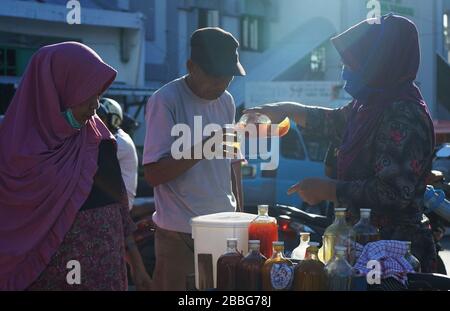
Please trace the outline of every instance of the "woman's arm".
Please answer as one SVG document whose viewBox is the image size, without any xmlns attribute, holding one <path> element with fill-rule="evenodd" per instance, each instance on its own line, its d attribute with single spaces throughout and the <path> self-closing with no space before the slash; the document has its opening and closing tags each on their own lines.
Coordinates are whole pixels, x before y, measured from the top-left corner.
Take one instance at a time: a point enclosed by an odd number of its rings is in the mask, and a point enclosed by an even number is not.
<svg viewBox="0 0 450 311">
<path fill-rule="evenodd" d="M 338 109 L 330 109 L 321 107 L 309 106 L 293 102 L 281 102 L 277 103 L 267 104 L 261 106 L 248 109 L 243 112 L 257 112 L 267 115 L 274 124 L 280 123 L 284 118 L 288 117 L 293 120 L 309 134 L 315 136 L 325 137 L 332 141 L 340 141 L 346 126 L 351 107 L 351 104 Z"/>
<path fill-rule="evenodd" d="M 126 248 L 127 250 L 126 255 L 126 259 L 131 269 L 131 274 L 132 278 L 137 290 L 141 291 L 150 290 L 152 286 L 152 282 L 145 268 L 141 255 L 137 246 L 134 239 L 133 235 L 129 235 L 126 239 Z"/>
</svg>

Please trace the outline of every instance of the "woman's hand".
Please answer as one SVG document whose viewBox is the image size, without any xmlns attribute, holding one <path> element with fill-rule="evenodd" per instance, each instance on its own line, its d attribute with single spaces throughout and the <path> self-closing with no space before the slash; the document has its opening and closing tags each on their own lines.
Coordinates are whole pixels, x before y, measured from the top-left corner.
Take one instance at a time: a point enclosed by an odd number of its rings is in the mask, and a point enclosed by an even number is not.
<svg viewBox="0 0 450 311">
<path fill-rule="evenodd" d="M 136 290 L 141 291 L 148 291 L 152 290 L 152 281 L 148 274 L 146 270 L 140 253 L 134 239 L 134 237 L 132 234 L 127 237 L 125 241 L 127 250 L 125 258 L 128 263 L 130 267 L 131 275 L 133 283 L 136 287 Z"/>
<path fill-rule="evenodd" d="M 328 179 L 320 178 L 308 178 L 292 186 L 287 192 L 288 195 L 293 195 L 291 194 L 297 193 L 304 201 L 310 205 L 315 205 L 320 203 L 324 201 L 336 201 L 336 181 Z"/>
<path fill-rule="evenodd" d="M 291 102 L 280 102 L 276 103 L 265 104 L 257 107 L 255 107 L 244 110 L 244 113 L 252 112 L 264 114 L 268 116 L 273 124 L 278 124 L 282 121 L 287 117 L 294 121 L 302 127 L 306 127 L 306 110 L 308 107 L 303 105 L 299 103 Z"/>
<path fill-rule="evenodd" d="M 268 116 L 273 124 L 277 124 L 281 122 L 282 120 L 288 116 L 288 113 L 285 108 L 283 104 L 284 103 L 272 103 L 270 104 L 266 104 L 259 106 L 251 108 L 246 109 L 242 112 L 245 113 L 249 113 L 251 112 L 263 114 Z"/>
<path fill-rule="evenodd" d="M 150 277 L 146 271 L 144 267 L 140 267 L 133 271 L 132 272 L 132 279 L 133 283 L 136 287 L 137 292 L 138 291 L 151 291 L 152 289 L 152 281 Z"/>
</svg>

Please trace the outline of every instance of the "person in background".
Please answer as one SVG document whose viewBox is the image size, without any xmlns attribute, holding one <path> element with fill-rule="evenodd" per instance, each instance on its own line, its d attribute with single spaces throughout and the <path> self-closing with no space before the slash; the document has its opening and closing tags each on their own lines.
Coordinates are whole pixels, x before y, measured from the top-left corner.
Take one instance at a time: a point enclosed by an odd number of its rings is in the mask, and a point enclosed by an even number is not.
<svg viewBox="0 0 450 311">
<path fill-rule="evenodd" d="M 149 289 L 151 284 L 133 237 L 135 226 L 129 215 L 127 198 L 116 154 L 116 141 L 95 112 L 99 105 L 99 98 L 115 79 L 116 71 L 104 62 L 97 53 L 85 45 L 75 42 L 65 42 L 40 48 L 33 56 L 0 126 L 0 215 L 0 290 L 128 290 L 126 260 L 130 264 L 134 283 L 139 290 Z"/>
<path fill-rule="evenodd" d="M 418 31 L 413 22 L 400 16 L 389 14 L 380 18 L 380 23 L 373 19 L 359 23 L 331 40 L 344 62 L 343 78 L 346 82 L 344 89 L 354 98 L 351 103 L 339 109 L 329 109 L 305 106 L 298 103 L 278 103 L 265 105 L 249 110 L 266 114 L 276 122 L 287 116 L 291 117 L 308 132 L 328 139 L 333 149 L 337 145 L 335 168 L 336 178 L 329 179 L 315 178 L 305 179 L 288 190 L 289 194 L 298 193 L 308 204 L 317 204 L 322 201 L 333 201 L 342 207 L 348 207 L 350 222 L 358 221 L 360 208 L 372 208 L 372 221 L 380 229 L 381 239 L 412 241 L 412 253 L 420 260 L 423 272 L 432 272 L 436 258 L 435 246 L 431 230 L 424 221 L 424 206 L 425 180 L 431 167 L 435 142 L 433 122 L 423 97 L 414 82 L 419 68 L 420 54 Z M 333 151 L 330 149 L 329 174 L 333 176 Z"/>
<path fill-rule="evenodd" d="M 238 58 L 238 41 L 229 33 L 219 28 L 203 28 L 194 32 L 191 38 L 191 57 L 187 62 L 188 74 L 169 83 L 154 93 L 147 103 L 146 116 L 146 134 L 143 157 L 144 170 L 146 179 L 154 189 L 156 211 L 153 217 L 156 226 L 155 242 L 156 264 L 154 274 L 154 290 L 186 290 L 186 278 L 194 273 L 194 244 L 191 235 L 190 221 L 193 217 L 221 212 L 232 212 L 241 206 L 242 201 L 240 161 L 233 162 L 229 159 L 174 159 L 171 153 L 171 147 L 176 138 L 171 135 L 172 128 L 178 124 L 187 124 L 193 131 L 195 117 L 202 117 L 203 126 L 212 123 L 222 126 L 234 123 L 236 109 L 232 95 L 226 91 L 234 76 L 244 76 L 245 72 Z"/>
<path fill-rule="evenodd" d="M 138 172 L 138 158 L 135 145 L 131 137 L 126 132 L 121 129 L 121 125 L 123 121 L 123 112 L 119 103 L 113 99 L 107 98 L 102 98 L 100 101 L 100 105 L 97 114 L 117 140 L 117 155 L 126 189 L 128 198 L 129 208 L 131 211 L 136 194 Z"/>
</svg>

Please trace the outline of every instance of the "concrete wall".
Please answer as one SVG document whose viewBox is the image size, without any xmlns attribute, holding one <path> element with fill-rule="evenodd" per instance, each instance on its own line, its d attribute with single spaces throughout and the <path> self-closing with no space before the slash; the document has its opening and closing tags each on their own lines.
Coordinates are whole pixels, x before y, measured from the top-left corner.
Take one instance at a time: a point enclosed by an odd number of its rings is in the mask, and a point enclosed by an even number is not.
<svg viewBox="0 0 450 311">
<path fill-rule="evenodd" d="M 92 26 L 78 25 L 76 27 L 61 23 L 55 23 L 35 20 L 12 18 L 0 18 L 0 31 L 12 33 L 61 38 L 61 42 L 70 39 L 78 40 L 94 49 L 104 60 L 118 71 L 117 82 L 121 82 L 136 86 L 142 85 L 144 81 L 139 81 L 139 73 L 141 65 L 140 58 L 141 51 L 140 32 L 135 30 L 130 30 L 128 44 L 130 51 L 130 60 L 126 63 L 122 62 L 120 48 L 120 28 L 109 28 Z"/>
</svg>

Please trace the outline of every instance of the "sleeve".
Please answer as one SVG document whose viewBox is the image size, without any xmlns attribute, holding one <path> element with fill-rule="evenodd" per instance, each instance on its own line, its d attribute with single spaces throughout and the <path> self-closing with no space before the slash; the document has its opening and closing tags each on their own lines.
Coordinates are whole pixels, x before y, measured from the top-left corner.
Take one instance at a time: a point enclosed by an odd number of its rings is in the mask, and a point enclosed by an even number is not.
<svg viewBox="0 0 450 311">
<path fill-rule="evenodd" d="M 123 180 L 125 184 L 127 195 L 129 202 L 129 207 L 131 210 L 134 199 L 136 195 L 138 168 L 138 159 L 136 149 L 134 144 L 130 136 L 124 132 L 120 132 L 117 138 L 117 142 L 118 148 L 117 154 L 119 162 L 121 169 Z"/>
<path fill-rule="evenodd" d="M 306 112 L 306 127 L 302 130 L 306 135 L 314 137 L 325 138 L 337 144 L 339 144 L 342 140 L 351 109 L 352 103 L 350 103 L 342 108 L 334 109 L 330 109 L 318 107 L 309 107 Z"/>
<path fill-rule="evenodd" d="M 366 180 L 361 180 L 346 182 L 338 182 L 336 192 L 338 202 L 355 206 L 362 206 L 375 210 L 384 209 L 395 210 L 404 209 L 409 206 L 421 187 L 417 187 L 429 166 L 432 147 L 431 128 L 419 120 L 418 116 L 407 112 L 409 108 L 397 109 L 385 115 L 376 136 L 374 171 L 374 176 Z"/>
<path fill-rule="evenodd" d="M 170 156 L 171 148 L 174 139 L 171 135 L 171 131 L 175 123 L 174 113 L 169 108 L 168 100 L 160 93 L 155 93 L 149 100 L 147 104 L 146 115 L 146 132 L 144 144 L 143 159 L 143 165 L 157 162 L 162 158 Z"/>
</svg>

